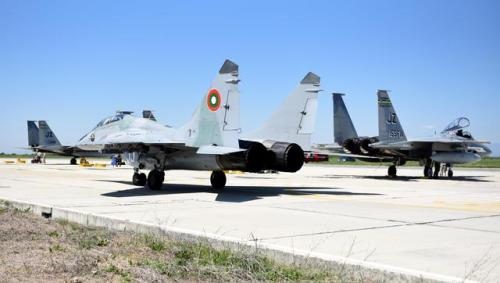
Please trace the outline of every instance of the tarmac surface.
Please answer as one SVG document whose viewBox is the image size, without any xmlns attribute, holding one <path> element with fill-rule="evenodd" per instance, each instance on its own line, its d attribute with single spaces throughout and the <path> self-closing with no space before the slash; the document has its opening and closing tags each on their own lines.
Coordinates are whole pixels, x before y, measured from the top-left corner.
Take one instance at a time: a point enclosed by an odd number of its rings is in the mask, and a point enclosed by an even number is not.
<svg viewBox="0 0 500 283">
<path fill-rule="evenodd" d="M 129 167 L 113 168 L 88 168 L 67 165 L 67 159 L 53 159 L 46 165 L 18 164 L 6 164 L 0 159 L 0 199 L 43 205 L 111 218 L 151 224 L 175 230 L 205 235 L 210 237 L 256 243 L 264 247 L 331 260 L 349 262 L 366 266 L 447 281 L 474 280 L 485 282 L 500 282 L 500 170 L 455 168 L 455 178 L 427 179 L 421 177 L 423 169 L 399 167 L 397 179 L 386 178 L 386 166 L 365 167 L 306 165 L 299 173 L 259 174 L 240 173 L 228 174 L 227 189 L 218 192 L 211 189 L 209 181 L 210 172 L 180 171 L 167 171 L 162 191 L 153 191 L 131 184 L 132 171 Z"/>
</svg>

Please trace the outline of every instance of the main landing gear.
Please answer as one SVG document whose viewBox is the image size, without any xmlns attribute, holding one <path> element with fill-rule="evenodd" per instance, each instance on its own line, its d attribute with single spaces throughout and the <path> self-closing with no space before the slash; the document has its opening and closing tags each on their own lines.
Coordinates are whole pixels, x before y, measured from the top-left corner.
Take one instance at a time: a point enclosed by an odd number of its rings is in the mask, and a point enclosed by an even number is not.
<svg viewBox="0 0 500 283">
<path fill-rule="evenodd" d="M 397 176 L 397 170 L 396 165 L 392 165 L 388 167 L 388 176 L 394 178 Z"/>
<path fill-rule="evenodd" d="M 160 190 L 163 184 L 165 175 L 164 171 L 159 170 L 155 169 L 156 170 L 151 170 L 149 174 L 148 173 L 147 184 L 150 190 Z"/>
<path fill-rule="evenodd" d="M 132 182 L 134 185 L 143 186 L 146 184 L 146 179 L 147 179 L 145 174 L 143 173 L 139 173 L 138 169 L 133 175 L 132 180 Z"/>
<path fill-rule="evenodd" d="M 134 169 L 134 173 L 132 178 L 132 182 L 134 185 L 143 186 L 147 185 L 150 190 L 160 190 L 163 184 L 165 175 L 164 171 L 156 169 L 150 171 L 146 179 L 146 173 L 139 173 L 139 169 L 135 168 L 137 169 Z"/>
<path fill-rule="evenodd" d="M 431 159 L 427 159 L 426 161 L 425 159 L 425 164 L 423 173 L 424 177 L 429 178 L 433 177 L 432 176 L 433 171 L 432 168 L 432 161 Z"/>
<path fill-rule="evenodd" d="M 220 190 L 224 188 L 226 183 L 226 176 L 224 172 L 222 171 L 213 171 L 210 178 L 211 184 L 213 189 Z"/>
<path fill-rule="evenodd" d="M 77 161 L 76 157 L 72 157 L 70 160 L 70 165 L 77 165 Z"/>
<path fill-rule="evenodd" d="M 150 171 L 147 177 L 144 173 L 139 173 L 139 169 L 135 169 L 132 179 L 133 185 L 143 186 L 147 184 L 147 187 L 151 190 L 160 190 L 163 184 L 165 175 L 164 171 L 156 169 Z M 213 189 L 220 190 L 224 189 L 226 182 L 226 174 L 222 171 L 218 170 L 212 172 L 210 179 L 211 184 Z"/>
</svg>

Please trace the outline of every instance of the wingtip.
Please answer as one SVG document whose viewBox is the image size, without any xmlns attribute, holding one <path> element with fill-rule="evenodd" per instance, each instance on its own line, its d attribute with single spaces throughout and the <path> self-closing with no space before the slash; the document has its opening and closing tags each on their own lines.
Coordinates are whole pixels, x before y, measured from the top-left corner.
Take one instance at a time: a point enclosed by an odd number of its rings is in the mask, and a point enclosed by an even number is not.
<svg viewBox="0 0 500 283">
<path fill-rule="evenodd" d="M 226 59 L 219 72 L 221 74 L 226 74 L 236 72 L 238 72 L 239 66 L 235 63 L 228 59 Z"/>
<path fill-rule="evenodd" d="M 317 75 L 311 72 L 308 72 L 305 77 L 302 79 L 301 84 L 319 84 L 320 82 L 320 77 Z"/>
</svg>

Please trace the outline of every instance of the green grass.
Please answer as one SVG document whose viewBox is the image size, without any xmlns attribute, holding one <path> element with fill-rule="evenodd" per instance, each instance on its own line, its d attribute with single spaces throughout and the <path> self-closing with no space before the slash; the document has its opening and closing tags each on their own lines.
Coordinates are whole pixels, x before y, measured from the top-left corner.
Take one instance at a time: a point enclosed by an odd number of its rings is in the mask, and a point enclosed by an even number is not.
<svg viewBox="0 0 500 283">
<path fill-rule="evenodd" d="M 500 168 L 500 157 L 484 157 L 479 162 L 467 164 L 460 164 L 454 165 L 454 167 L 469 168 Z M 351 166 L 388 166 L 393 163 L 387 162 L 369 162 L 357 160 L 350 162 L 343 162 L 334 157 L 330 157 L 329 162 L 321 162 L 317 164 L 321 164 L 344 165 Z M 407 161 L 404 166 L 415 166 L 420 167 L 419 161 Z"/>
<path fill-rule="evenodd" d="M 130 275 L 130 273 L 124 271 L 113 264 L 109 264 L 107 268 L 105 270 L 106 272 L 115 274 L 120 276 L 123 282 L 131 282 Z"/>
<path fill-rule="evenodd" d="M 18 251 L 25 257 L 34 257 L 51 264 L 40 266 L 36 273 L 25 272 L 19 275 L 27 281 L 48 281 L 55 276 L 69 282 L 77 273 L 81 281 L 110 282 L 149 282 L 153 281 L 166 282 L 178 281 L 215 282 L 337 282 L 383 282 L 384 274 L 359 268 L 298 258 L 286 262 L 275 258 L 262 249 L 233 245 L 228 247 L 218 241 L 216 245 L 208 239 L 192 240 L 184 240 L 166 235 L 157 235 L 118 231 L 112 231 L 96 227 L 88 227 L 64 220 L 48 220 L 26 213 L 18 212 L 12 207 L 4 206 L 7 210 L 0 215 L 0 223 L 8 224 L 13 229 L 4 229 L 16 235 L 21 235 L 25 245 L 35 248 Z M 19 225 L 20 221 L 25 221 L 27 225 Z"/>
<path fill-rule="evenodd" d="M 309 266 L 291 265 L 281 264 L 258 252 L 250 254 L 240 252 L 236 252 L 228 249 L 217 249 L 206 242 L 198 242 L 194 243 L 188 242 L 172 242 L 165 245 L 168 248 L 164 251 L 173 257 L 167 260 L 161 258 L 151 259 L 145 259 L 138 263 L 139 266 L 149 268 L 172 279 L 181 279 L 192 278 L 193 273 L 197 275 L 196 279 L 212 281 L 229 281 L 233 280 L 268 281 L 278 282 L 289 281 L 302 281 L 315 282 L 322 281 L 326 282 L 339 281 L 338 274 L 325 268 L 317 268 Z"/>
</svg>

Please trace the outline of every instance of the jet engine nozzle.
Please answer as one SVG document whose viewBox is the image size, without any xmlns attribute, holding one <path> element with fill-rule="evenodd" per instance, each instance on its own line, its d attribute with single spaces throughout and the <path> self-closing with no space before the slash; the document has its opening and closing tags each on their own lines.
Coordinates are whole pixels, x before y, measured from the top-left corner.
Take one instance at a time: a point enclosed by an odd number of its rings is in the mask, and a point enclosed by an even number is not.
<svg viewBox="0 0 500 283">
<path fill-rule="evenodd" d="M 301 147 L 294 143 L 276 142 L 269 148 L 268 146 L 268 164 L 267 169 L 275 170 L 285 172 L 295 172 L 301 169 L 304 163 L 304 153 Z"/>
</svg>

